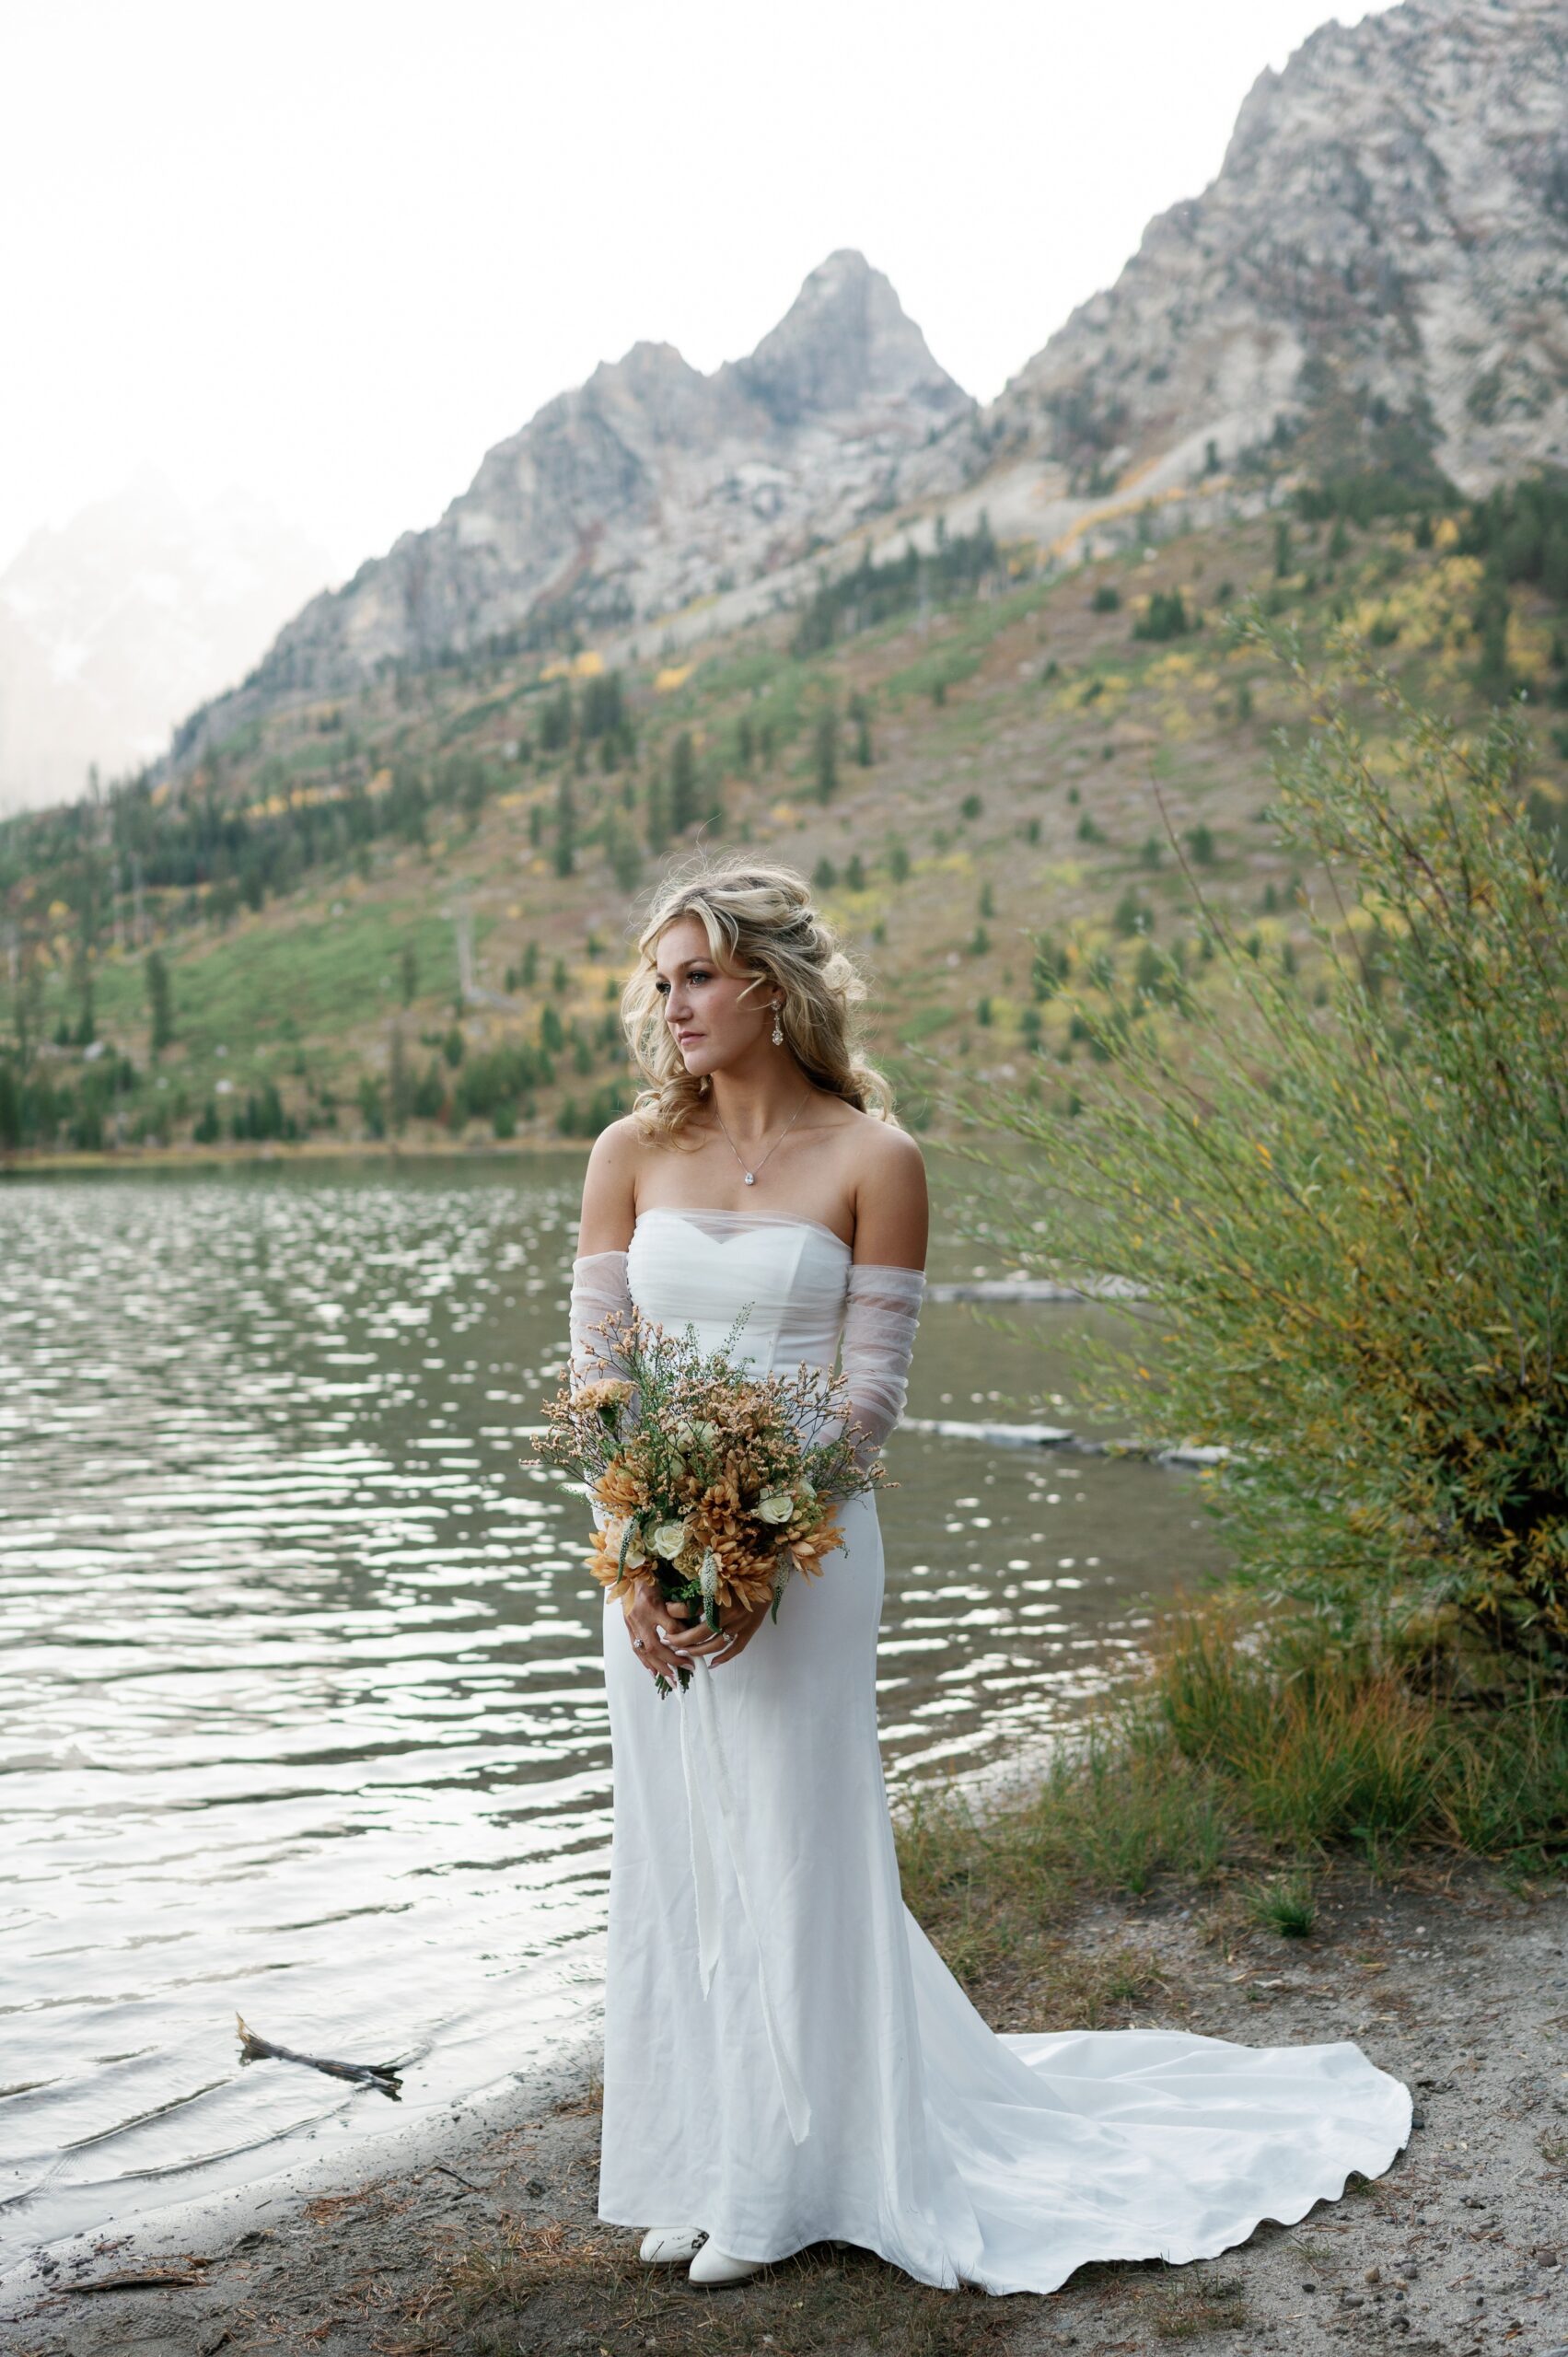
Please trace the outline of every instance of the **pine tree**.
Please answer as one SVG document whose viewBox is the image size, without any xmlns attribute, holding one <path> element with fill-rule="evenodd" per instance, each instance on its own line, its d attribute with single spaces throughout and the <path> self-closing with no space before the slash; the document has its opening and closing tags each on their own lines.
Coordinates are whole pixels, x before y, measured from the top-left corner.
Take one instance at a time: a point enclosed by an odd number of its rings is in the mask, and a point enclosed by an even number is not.
<svg viewBox="0 0 1568 2357">
<path fill-rule="evenodd" d="M 388 1090 L 389 1124 L 394 1134 L 401 1133 L 411 1112 L 413 1089 L 408 1066 L 401 1025 L 394 1022 L 391 1035 Z"/>
<path fill-rule="evenodd" d="M 556 837 L 554 850 L 554 866 L 556 875 L 563 878 L 574 874 L 575 865 L 576 809 L 570 772 L 563 770 L 558 784 L 556 807 Z"/>
<path fill-rule="evenodd" d="M 694 742 L 690 731 L 682 731 L 676 739 L 672 749 L 669 778 L 668 821 L 670 831 L 677 835 L 684 833 L 696 820 L 697 772 Z"/>
<path fill-rule="evenodd" d="M 1507 702 L 1514 689 L 1507 658 L 1507 629 L 1510 607 L 1505 583 L 1500 570 L 1490 566 L 1482 579 L 1475 619 L 1481 641 L 1481 653 L 1475 674 L 1476 684 L 1482 694 L 1494 702 Z"/>
<path fill-rule="evenodd" d="M 145 973 L 151 1021 L 150 1053 L 156 1059 L 174 1039 L 170 984 L 167 964 L 161 953 L 154 948 L 145 960 Z"/>
<path fill-rule="evenodd" d="M 819 715 L 814 734 L 814 758 L 818 799 L 824 804 L 830 800 L 838 786 L 838 718 L 835 711 L 830 706 Z"/>
</svg>

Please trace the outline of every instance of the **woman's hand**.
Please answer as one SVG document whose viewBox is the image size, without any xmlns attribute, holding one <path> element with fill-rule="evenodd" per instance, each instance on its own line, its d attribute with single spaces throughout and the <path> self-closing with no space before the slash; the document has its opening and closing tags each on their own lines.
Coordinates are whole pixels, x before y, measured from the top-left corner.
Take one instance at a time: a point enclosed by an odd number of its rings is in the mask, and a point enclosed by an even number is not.
<svg viewBox="0 0 1568 2357">
<path fill-rule="evenodd" d="M 771 1612 L 771 1601 L 751 1608 L 737 1605 L 720 1608 L 720 1631 L 714 1631 L 701 1618 L 691 1630 L 674 1631 L 669 1640 L 669 1650 L 682 1659 L 704 1658 L 710 1667 L 723 1666 L 742 1652 Z M 684 1614 L 689 1608 L 679 1605 L 669 1607 L 670 1611 Z"/>
<path fill-rule="evenodd" d="M 623 1615 L 637 1660 L 652 1674 L 675 1681 L 680 1669 L 688 1665 L 688 1655 L 675 1652 L 669 1640 L 677 1636 L 691 1609 L 681 1603 L 666 1602 L 652 1581 L 637 1580 L 622 1599 Z"/>
</svg>

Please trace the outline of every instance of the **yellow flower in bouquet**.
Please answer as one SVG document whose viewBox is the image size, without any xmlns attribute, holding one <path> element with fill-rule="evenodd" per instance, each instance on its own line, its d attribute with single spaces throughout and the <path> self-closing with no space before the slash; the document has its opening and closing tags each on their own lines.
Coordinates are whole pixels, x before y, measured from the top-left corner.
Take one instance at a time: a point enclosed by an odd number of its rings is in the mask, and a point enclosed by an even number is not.
<svg viewBox="0 0 1568 2357">
<path fill-rule="evenodd" d="M 667 1600 L 699 1604 L 709 1627 L 717 1628 L 726 1608 L 770 1606 L 775 1618 L 785 1584 L 794 1572 L 814 1576 L 844 1537 L 834 1505 L 887 1480 L 880 1463 L 863 1466 L 853 1446 L 845 1380 L 807 1365 L 788 1376 L 757 1376 L 736 1364 L 731 1346 L 749 1310 L 743 1310 L 717 1351 L 702 1353 L 691 1325 L 676 1337 L 637 1314 L 603 1320 L 598 1361 L 619 1371 L 563 1387 L 547 1409 L 548 1427 L 535 1452 L 577 1477 L 602 1513 L 586 1562 L 594 1577 L 618 1596 L 645 1579 Z"/>
</svg>

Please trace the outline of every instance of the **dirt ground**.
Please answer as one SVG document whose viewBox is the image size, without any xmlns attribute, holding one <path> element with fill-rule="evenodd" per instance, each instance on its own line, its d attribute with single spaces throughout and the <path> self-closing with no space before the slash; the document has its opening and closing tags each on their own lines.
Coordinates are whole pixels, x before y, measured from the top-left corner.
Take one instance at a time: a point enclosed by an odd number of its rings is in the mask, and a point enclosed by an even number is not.
<svg viewBox="0 0 1568 2357">
<path fill-rule="evenodd" d="M 1198 2340 L 1232 2353 L 1388 2347 L 1455 2357 L 1507 2349 L 1521 2357 L 1568 2356 L 1568 1889 L 1518 1898 L 1477 1866 L 1428 1870 L 1388 1889 L 1344 1867 L 1324 1886 L 1312 1934 L 1293 1940 L 1170 1898 L 1087 1907 L 1070 1931 L 1085 1966 L 1112 1950 L 1146 1958 L 1165 1994 L 1128 2014 L 1262 2045 L 1351 2038 L 1414 2088 L 1417 2121 L 1409 2144 L 1382 2179 L 1352 2183 L 1292 2227 L 1264 2222 L 1246 2243 L 1207 2262 L 1091 2265 L 1046 2297 L 935 2292 L 849 2246 L 822 2245 L 727 2292 L 691 2288 L 680 2270 L 640 2268 L 632 2236 L 595 2222 L 598 2090 L 585 2086 L 347 2192 L 295 2192 L 273 2203 L 268 2225 L 210 2233 L 184 2247 L 168 2223 L 47 2255 L 0 2293 L 0 2348 L 20 2357 L 508 2357 L 549 2353 L 850 2357 L 885 2349 L 900 2357 L 1027 2357 L 1064 2349 L 1089 2357 Z"/>
</svg>

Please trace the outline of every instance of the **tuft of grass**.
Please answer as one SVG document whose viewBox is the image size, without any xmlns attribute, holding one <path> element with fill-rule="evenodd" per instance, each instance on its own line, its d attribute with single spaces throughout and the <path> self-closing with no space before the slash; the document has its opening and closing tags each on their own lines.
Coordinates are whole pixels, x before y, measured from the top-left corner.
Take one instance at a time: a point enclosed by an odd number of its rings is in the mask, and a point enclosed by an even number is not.
<svg viewBox="0 0 1568 2357">
<path fill-rule="evenodd" d="M 1124 1744 L 1114 1720 L 1093 1721 L 1076 1746 L 1051 1758 L 1035 1786 L 981 1807 L 958 1787 L 918 1789 L 902 1803 L 897 1828 L 904 1896 L 958 1977 L 995 2013 L 1020 2009 L 1079 2027 L 1125 2023 L 1132 2009 L 1169 2003 L 1170 1993 L 1154 1959 L 1133 1946 L 1086 1959 L 1055 1929 L 1086 1886 L 1144 1896 L 1163 1875 L 1198 1885 L 1211 1882 L 1237 1835 L 1213 1771 L 1176 1757 L 1156 1764 L 1138 1737 Z"/>
<path fill-rule="evenodd" d="M 1299 1851 L 1350 1844 L 1378 1867 L 1398 1860 L 1414 1840 L 1435 1842 L 1542 1871 L 1568 1847 L 1568 1696 L 1536 1682 L 1499 1708 L 1469 1709 L 1417 1689 L 1402 1672 L 1319 1643 L 1289 1621 L 1249 1625 L 1242 1598 L 1223 1596 L 1175 1612 L 1163 1630 L 1144 1703 L 1182 1757 L 1218 1770 L 1233 1803 L 1263 1835 Z"/>
<path fill-rule="evenodd" d="M 1304 1937 L 1310 1933 L 1316 1919 L 1316 1906 L 1311 1875 L 1305 1867 L 1297 1867 L 1252 1885 L 1246 1894 L 1247 1909 L 1254 1921 L 1285 1937 Z"/>
<path fill-rule="evenodd" d="M 1248 2321 L 1244 2280 L 1238 2275 L 1206 2274 L 1191 2265 L 1173 2271 L 1168 2287 L 1163 2286 L 1150 2305 L 1149 2321 L 1160 2340 L 1185 2340 L 1238 2328 Z"/>
<path fill-rule="evenodd" d="M 1515 1874 L 1544 1874 L 1562 1866 L 1568 1852 L 1568 1698 L 1532 1687 L 1520 1698 L 1459 1731 L 1440 1800 L 1441 1817 L 1451 1838 L 1471 1852 L 1501 1859 Z"/>
</svg>

